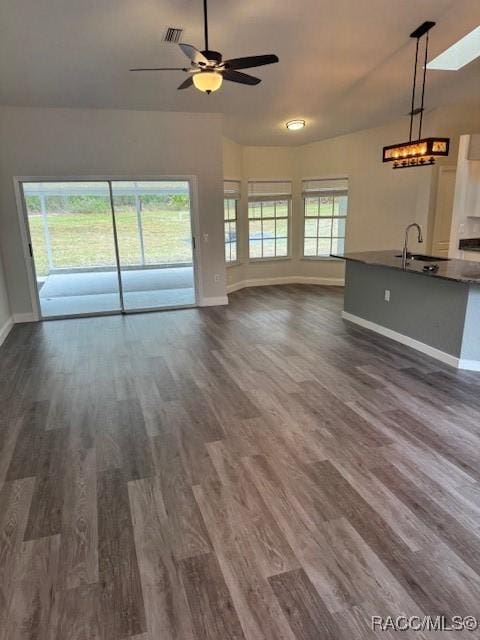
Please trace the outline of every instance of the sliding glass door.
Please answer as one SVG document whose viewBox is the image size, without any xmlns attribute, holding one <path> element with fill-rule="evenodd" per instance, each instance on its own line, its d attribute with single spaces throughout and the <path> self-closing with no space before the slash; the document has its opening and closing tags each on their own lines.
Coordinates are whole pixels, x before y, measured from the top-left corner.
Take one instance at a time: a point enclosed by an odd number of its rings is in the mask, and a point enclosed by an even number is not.
<svg viewBox="0 0 480 640">
<path fill-rule="evenodd" d="M 123 301 L 125 310 L 176 307 L 195 304 L 195 294 L 190 197 L 190 186 L 188 181 L 112 181 L 113 205 L 116 224 Z"/>
<path fill-rule="evenodd" d="M 192 232 L 190 182 L 184 180 L 129 181 L 100 180 L 96 181 L 21 182 L 30 238 L 30 246 L 35 268 L 40 313 L 43 318 L 61 317 L 170 308 L 194 305 L 196 300 Z"/>
<path fill-rule="evenodd" d="M 77 182 L 33 182 L 23 183 L 23 193 L 31 240 L 31 250 L 34 259 L 40 311 L 43 318 L 114 312 L 121 310 L 121 305 L 109 188 L 108 182 Z"/>
</svg>

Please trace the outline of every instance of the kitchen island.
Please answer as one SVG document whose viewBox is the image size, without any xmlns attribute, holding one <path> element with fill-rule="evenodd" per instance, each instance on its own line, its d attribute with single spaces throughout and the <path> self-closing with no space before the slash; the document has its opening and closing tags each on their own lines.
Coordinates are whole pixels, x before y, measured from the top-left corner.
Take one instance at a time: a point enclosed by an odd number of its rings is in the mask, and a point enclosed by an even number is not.
<svg viewBox="0 0 480 640">
<path fill-rule="evenodd" d="M 402 343 L 457 368 L 480 371 L 480 263 L 462 260 L 422 257 L 412 258 L 410 253 L 406 262 L 402 261 L 401 251 L 374 251 L 331 255 L 346 260 L 344 319 L 362 326 Z"/>
</svg>

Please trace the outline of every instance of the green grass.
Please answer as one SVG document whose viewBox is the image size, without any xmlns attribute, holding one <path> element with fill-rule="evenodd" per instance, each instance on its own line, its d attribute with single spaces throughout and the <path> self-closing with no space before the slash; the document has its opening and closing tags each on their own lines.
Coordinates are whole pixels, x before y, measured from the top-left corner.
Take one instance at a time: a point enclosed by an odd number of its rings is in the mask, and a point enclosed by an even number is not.
<svg viewBox="0 0 480 640">
<path fill-rule="evenodd" d="M 97 266 L 115 266 L 115 253 L 112 228 L 112 221 L 110 213 L 94 212 L 96 213 L 70 213 L 48 214 L 48 221 L 53 259 L 54 268 L 73 268 Z M 156 211 L 148 210 L 142 212 L 143 232 L 145 255 L 145 263 L 150 264 L 188 262 L 192 261 L 191 243 L 190 214 L 188 210 L 180 211 L 162 209 Z M 136 213 L 133 208 L 126 207 L 115 214 L 120 255 L 122 266 L 141 264 L 141 253 L 137 227 Z M 48 264 L 42 217 L 36 214 L 29 214 L 29 222 L 37 275 L 44 276 L 48 274 Z"/>
<path fill-rule="evenodd" d="M 305 202 L 305 214 L 308 216 L 318 216 L 318 215 L 327 217 L 330 216 L 336 216 L 341 215 L 339 202 L 335 201 L 332 207 L 332 203 L 320 201 L 320 208 L 318 205 L 318 198 L 307 198 Z"/>
</svg>

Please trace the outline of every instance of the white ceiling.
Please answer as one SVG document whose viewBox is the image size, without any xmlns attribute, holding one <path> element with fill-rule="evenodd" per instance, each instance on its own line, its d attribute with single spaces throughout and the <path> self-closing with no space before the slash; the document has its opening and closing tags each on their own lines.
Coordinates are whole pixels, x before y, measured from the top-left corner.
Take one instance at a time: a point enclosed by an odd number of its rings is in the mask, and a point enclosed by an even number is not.
<svg viewBox="0 0 480 640">
<path fill-rule="evenodd" d="M 219 112 L 225 115 L 225 135 L 244 144 L 299 144 L 382 124 L 408 113 L 414 45 L 408 34 L 426 19 L 438 22 L 431 32 L 430 59 L 480 23 L 480 0 L 209 0 L 210 48 L 221 51 L 225 58 L 276 52 L 281 63 L 250 71 L 263 79 L 255 88 L 226 82 L 220 91 L 209 96 L 192 89 L 181 91 L 175 89 L 185 77 L 183 72 L 129 73 L 131 66 L 184 66 L 187 61 L 178 46 L 161 42 L 166 26 L 184 27 L 184 41 L 203 48 L 201 0 L 0 0 L 0 104 L 27 106 L 46 106 L 151 109 L 196 112 Z M 480 101 L 480 59 L 457 72 L 431 71 L 428 77 L 427 108 L 464 101 Z M 300 132 L 289 132 L 283 127 L 286 120 L 296 117 L 306 118 L 309 127 Z"/>
</svg>

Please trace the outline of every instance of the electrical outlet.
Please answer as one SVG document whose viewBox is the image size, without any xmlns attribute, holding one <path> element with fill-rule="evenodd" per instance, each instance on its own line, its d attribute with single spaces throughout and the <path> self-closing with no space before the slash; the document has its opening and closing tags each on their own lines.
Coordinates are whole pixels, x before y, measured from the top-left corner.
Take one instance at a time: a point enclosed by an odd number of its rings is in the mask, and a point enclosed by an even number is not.
<svg viewBox="0 0 480 640">
<path fill-rule="evenodd" d="M 384 295 L 384 300 L 388 302 L 390 302 L 390 290 L 386 289 L 385 288 Z"/>
<path fill-rule="evenodd" d="M 208 233 L 204 233 L 203 235 L 203 239 L 204 243 L 208 243 L 209 239 L 209 237 Z"/>
<path fill-rule="evenodd" d="M 216 282 L 216 283 L 220 281 L 220 276 L 219 274 L 215 274 L 214 277 L 214 282 Z"/>
</svg>

